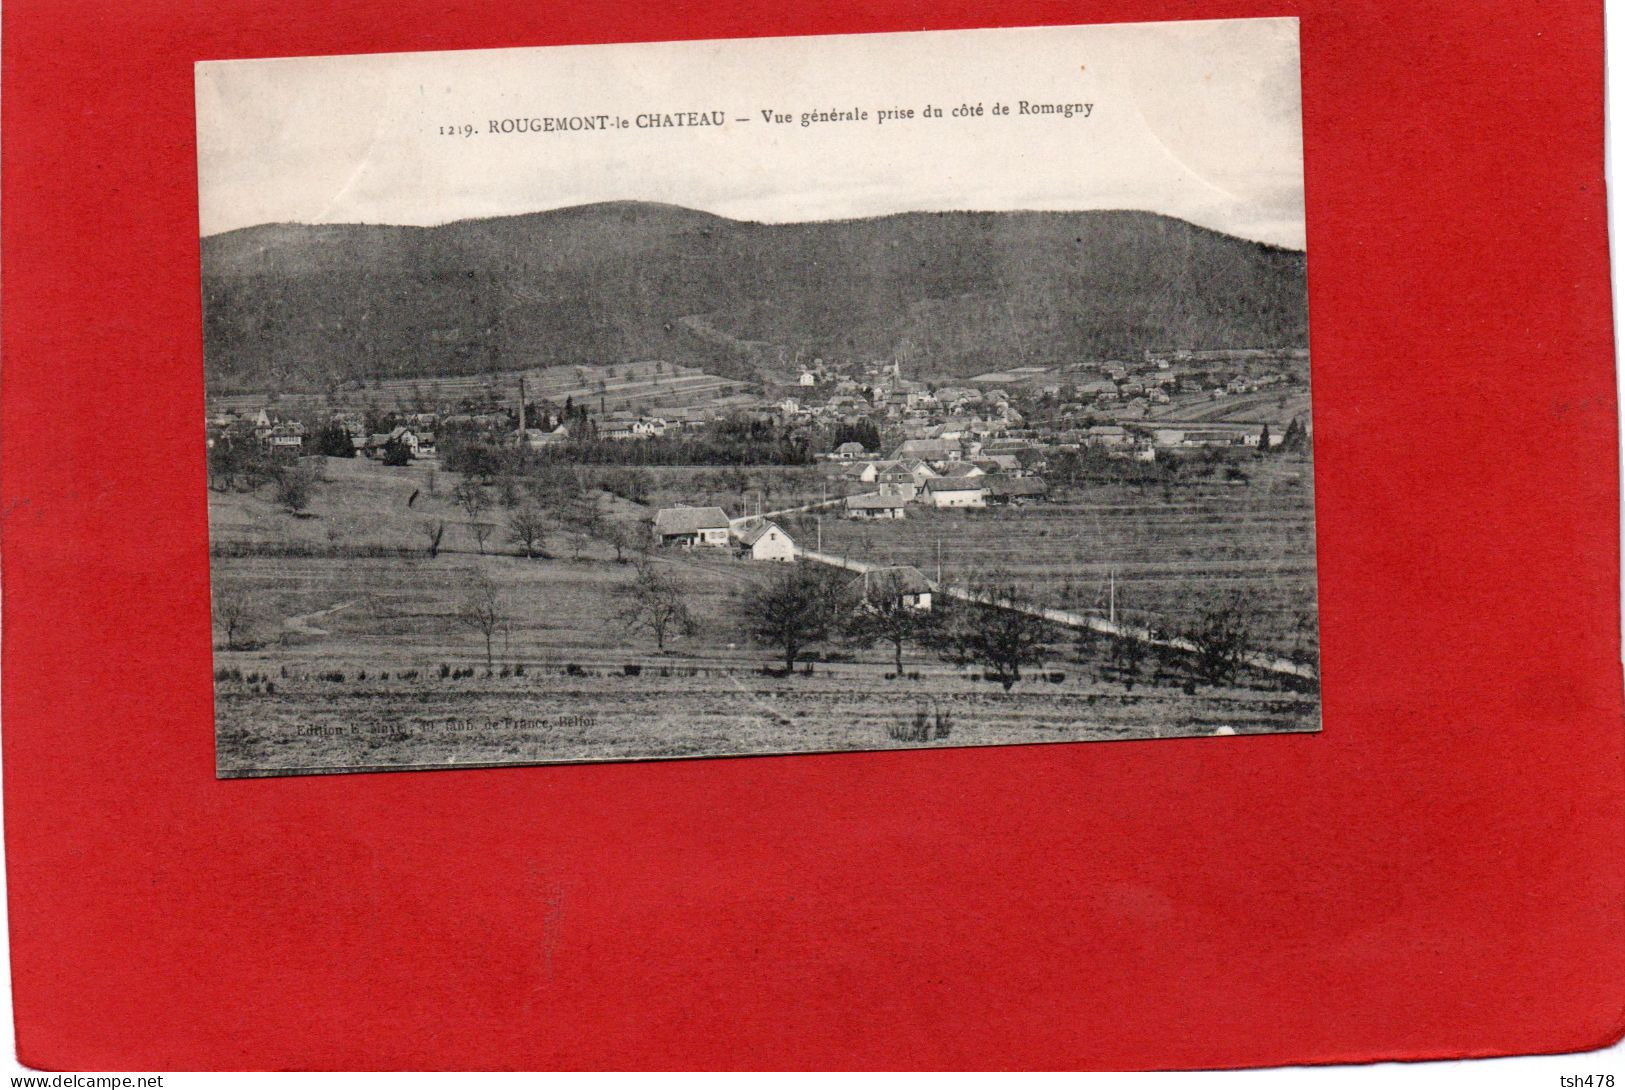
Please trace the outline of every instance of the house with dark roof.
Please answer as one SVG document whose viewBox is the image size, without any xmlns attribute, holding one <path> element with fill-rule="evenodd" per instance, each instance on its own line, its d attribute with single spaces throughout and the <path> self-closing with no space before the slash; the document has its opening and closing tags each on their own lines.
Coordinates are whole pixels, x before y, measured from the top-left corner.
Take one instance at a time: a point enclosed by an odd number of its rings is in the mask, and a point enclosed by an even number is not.
<svg viewBox="0 0 1625 1090">
<path fill-rule="evenodd" d="M 905 511 L 909 499 L 897 494 L 886 494 L 882 493 L 853 496 L 845 498 L 844 505 L 847 517 L 857 519 L 900 519 L 905 517 Z"/>
<path fill-rule="evenodd" d="M 660 509 L 655 516 L 653 532 L 657 543 L 663 545 L 727 547 L 730 534 L 729 519 L 720 507 L 682 507 Z"/>
<path fill-rule="evenodd" d="M 991 474 L 977 481 L 986 488 L 986 502 L 990 505 L 1023 505 L 1030 502 L 1039 502 L 1048 499 L 1047 483 L 1040 477 L 1028 476 L 1013 476 L 1002 474 Z"/>
<path fill-rule="evenodd" d="M 921 460 L 929 462 L 943 462 L 959 459 L 963 452 L 959 441 L 936 438 L 918 438 L 905 440 L 892 455 L 892 460 L 904 461 Z"/>
<path fill-rule="evenodd" d="M 942 476 L 948 479 L 968 479 L 985 475 L 985 471 L 974 463 L 963 461 L 955 461 L 944 468 Z"/>
</svg>

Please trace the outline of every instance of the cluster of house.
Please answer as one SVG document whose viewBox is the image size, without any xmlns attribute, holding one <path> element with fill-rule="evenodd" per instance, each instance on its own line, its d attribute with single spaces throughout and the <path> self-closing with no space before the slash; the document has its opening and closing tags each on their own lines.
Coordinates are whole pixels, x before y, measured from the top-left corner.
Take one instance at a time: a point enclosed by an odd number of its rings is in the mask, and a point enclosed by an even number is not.
<svg viewBox="0 0 1625 1090">
<path fill-rule="evenodd" d="M 657 510 L 653 525 L 654 540 L 658 545 L 691 548 L 731 549 L 736 555 L 757 561 L 792 562 L 797 558 L 796 547 L 792 539 L 777 523 L 761 518 L 730 519 L 720 506 L 679 506 Z"/>
<path fill-rule="evenodd" d="M 385 458 L 392 447 L 397 446 L 413 459 L 431 458 L 437 456 L 436 437 L 434 432 L 420 426 L 401 424 L 384 433 L 359 434 L 350 431 L 350 439 L 358 454 L 377 459 Z"/>
<path fill-rule="evenodd" d="M 1025 504 L 1047 499 L 1048 489 L 1043 478 L 1030 473 L 1017 453 L 992 449 L 985 443 L 968 437 L 961 439 L 909 439 L 902 442 L 887 459 L 878 459 L 847 449 L 854 444 L 844 444 L 835 452 L 840 463 L 839 475 L 850 483 L 874 486 L 874 491 L 848 496 L 844 502 L 846 516 L 859 519 L 904 519 L 909 504 L 921 504 L 937 508 L 959 508 Z"/>
<path fill-rule="evenodd" d="M 980 389 L 970 386 L 935 386 L 901 377 L 898 360 L 863 365 L 827 365 L 820 361 L 800 373 L 796 395 L 781 398 L 771 408 L 785 421 L 830 424 L 857 419 L 882 419 L 891 430 L 910 438 L 929 438 L 933 429 L 993 435 L 1023 422 L 1004 389 Z"/>
<path fill-rule="evenodd" d="M 251 412 L 221 411 L 209 414 L 206 420 L 207 445 L 211 448 L 221 441 L 233 444 L 250 441 L 258 444 L 274 455 L 298 456 L 306 453 L 311 434 L 307 425 L 298 419 L 279 417 L 266 408 Z M 435 413 L 410 414 L 404 422 L 384 433 L 367 433 L 361 413 L 337 412 L 331 415 L 331 423 L 345 433 L 357 455 L 383 459 L 392 447 L 400 447 L 412 458 L 430 458 L 436 456 Z"/>
<path fill-rule="evenodd" d="M 698 507 L 680 506 L 658 510 L 653 525 L 654 538 L 658 545 L 684 548 L 730 550 L 736 557 L 758 561 L 788 563 L 797 560 L 798 550 L 790 536 L 775 522 L 757 516 L 731 520 L 719 506 Z M 883 595 L 898 597 L 907 607 L 930 610 L 934 585 L 915 567 L 903 565 L 868 569 L 853 581 L 853 589 L 867 601 Z"/>
<path fill-rule="evenodd" d="M 249 413 L 223 411 L 210 414 L 206 421 L 207 446 L 212 449 L 218 441 L 233 445 L 251 443 L 257 444 L 270 453 L 296 456 L 303 451 L 307 430 L 300 421 L 280 419 L 265 409 Z"/>
</svg>

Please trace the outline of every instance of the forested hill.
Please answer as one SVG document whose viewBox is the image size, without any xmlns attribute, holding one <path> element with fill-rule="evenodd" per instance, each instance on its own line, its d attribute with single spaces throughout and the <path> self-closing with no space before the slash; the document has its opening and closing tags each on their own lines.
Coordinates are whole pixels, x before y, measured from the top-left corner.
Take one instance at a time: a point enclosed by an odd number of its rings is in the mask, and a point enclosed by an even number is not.
<svg viewBox="0 0 1625 1090">
<path fill-rule="evenodd" d="M 552 364 L 594 364 L 657 357 L 747 379 L 814 357 L 905 360 L 905 375 L 968 375 L 995 368 L 1127 355 L 1148 347 L 1301 347 L 1307 343 L 1305 255 L 1247 241 L 1158 215 L 1134 212 L 911 213 L 861 220 L 770 225 L 739 222 L 664 204 L 612 203 L 432 227 L 263 225 L 212 236 L 201 241 L 207 374 L 211 391 L 321 389 L 358 380 L 476 373 Z"/>
</svg>

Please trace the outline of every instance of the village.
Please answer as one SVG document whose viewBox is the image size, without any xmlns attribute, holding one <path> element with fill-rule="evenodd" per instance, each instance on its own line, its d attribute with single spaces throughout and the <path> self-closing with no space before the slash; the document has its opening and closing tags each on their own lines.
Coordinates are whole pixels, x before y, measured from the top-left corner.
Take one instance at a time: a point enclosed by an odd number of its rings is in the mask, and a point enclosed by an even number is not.
<svg viewBox="0 0 1625 1090">
<path fill-rule="evenodd" d="M 581 752 L 650 744 L 643 727 L 617 723 L 647 690 L 683 686 L 657 714 L 662 731 L 684 738 L 715 720 L 700 709 L 749 670 L 814 719 L 833 745 L 850 729 L 903 743 L 958 707 L 960 736 L 1019 741 L 1030 715 L 1051 714 L 1090 732 L 1075 710 L 1040 712 L 1058 698 L 1120 702 L 1137 732 L 1182 707 L 1179 730 L 1298 729 L 1316 679 L 1306 367 L 1301 351 L 1148 353 L 1142 360 L 987 372 L 969 378 L 907 379 L 903 361 L 812 361 L 754 386 L 663 361 L 545 368 L 325 393 L 211 398 L 207 429 L 223 723 L 247 746 L 232 762 L 270 760 L 245 716 L 259 703 L 296 701 L 302 723 L 338 714 L 326 701 L 357 683 L 502 687 L 495 710 L 555 700 L 548 675 L 596 685 Z M 835 711 L 829 703 L 869 679 L 905 679 L 919 694 L 902 728 L 882 696 L 872 709 Z M 388 750 L 389 742 L 342 734 L 294 737 L 278 761 L 316 745 Z M 790 730 L 799 713 L 766 722 L 772 749 L 815 744 Z M 1012 703 L 988 704 L 987 680 Z"/>
</svg>

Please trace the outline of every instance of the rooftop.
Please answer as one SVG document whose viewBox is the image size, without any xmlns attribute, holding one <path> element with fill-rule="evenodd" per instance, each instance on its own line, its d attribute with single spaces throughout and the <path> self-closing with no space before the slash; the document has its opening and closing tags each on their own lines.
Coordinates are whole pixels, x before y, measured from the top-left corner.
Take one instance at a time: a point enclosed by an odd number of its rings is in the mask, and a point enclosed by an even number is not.
<svg viewBox="0 0 1625 1090">
<path fill-rule="evenodd" d="M 654 527 L 657 534 L 664 536 L 695 533 L 708 529 L 728 529 L 729 519 L 720 507 L 705 507 L 681 507 L 661 509 L 655 516 Z"/>
</svg>

